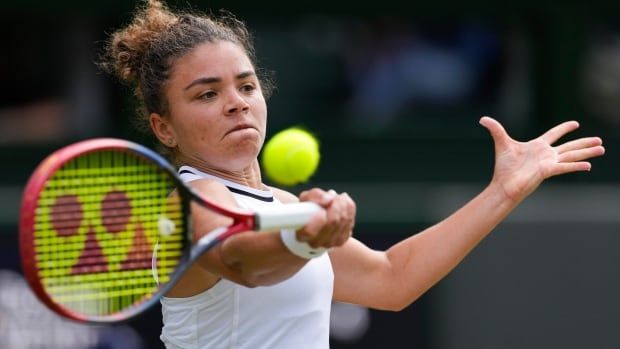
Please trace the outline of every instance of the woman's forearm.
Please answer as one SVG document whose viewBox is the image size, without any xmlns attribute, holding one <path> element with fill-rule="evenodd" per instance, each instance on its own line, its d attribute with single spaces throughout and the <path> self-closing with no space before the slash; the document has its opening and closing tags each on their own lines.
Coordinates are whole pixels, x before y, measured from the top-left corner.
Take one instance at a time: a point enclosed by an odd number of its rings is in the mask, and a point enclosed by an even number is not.
<svg viewBox="0 0 620 349">
<path fill-rule="evenodd" d="M 402 290 L 396 295 L 403 307 L 414 301 L 447 274 L 487 235 L 517 206 L 518 202 L 508 197 L 500 186 L 491 184 L 467 204 L 439 223 L 391 247 L 386 253 L 392 269 L 393 280 L 401 287 L 389 289 L 396 290 Z"/>
</svg>

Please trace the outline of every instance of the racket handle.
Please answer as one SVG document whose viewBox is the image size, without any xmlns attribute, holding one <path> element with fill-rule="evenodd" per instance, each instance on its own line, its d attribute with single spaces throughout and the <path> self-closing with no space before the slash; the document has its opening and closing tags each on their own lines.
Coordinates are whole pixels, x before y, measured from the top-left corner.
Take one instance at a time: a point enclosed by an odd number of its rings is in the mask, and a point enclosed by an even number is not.
<svg viewBox="0 0 620 349">
<path fill-rule="evenodd" d="M 318 204 L 311 202 L 301 202 L 297 203 L 292 203 L 279 206 L 266 207 L 255 210 L 256 220 L 256 231 L 269 231 L 285 229 L 297 229 L 307 224 L 311 217 L 322 209 Z"/>
</svg>

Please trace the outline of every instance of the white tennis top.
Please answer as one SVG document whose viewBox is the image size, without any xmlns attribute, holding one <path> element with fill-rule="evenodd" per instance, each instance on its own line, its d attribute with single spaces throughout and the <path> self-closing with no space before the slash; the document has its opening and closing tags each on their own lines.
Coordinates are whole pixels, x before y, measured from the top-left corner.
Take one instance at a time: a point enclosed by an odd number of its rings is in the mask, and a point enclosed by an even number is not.
<svg viewBox="0 0 620 349">
<path fill-rule="evenodd" d="M 160 337 L 168 349 L 212 349 L 216 348 L 255 349 L 265 348 L 302 349 L 329 349 L 329 328 L 330 312 L 333 289 L 333 272 L 328 254 L 325 254 L 308 262 L 297 274 L 287 280 L 272 286 L 250 288 L 222 279 L 210 289 L 192 297 L 182 298 L 163 297 L 161 300 L 164 326 Z M 258 190 L 201 172 L 189 166 L 184 166 L 179 169 L 180 177 L 187 182 L 201 178 L 209 178 L 220 182 L 228 187 L 240 207 L 250 209 L 267 205 L 281 205 L 270 190 Z"/>
</svg>

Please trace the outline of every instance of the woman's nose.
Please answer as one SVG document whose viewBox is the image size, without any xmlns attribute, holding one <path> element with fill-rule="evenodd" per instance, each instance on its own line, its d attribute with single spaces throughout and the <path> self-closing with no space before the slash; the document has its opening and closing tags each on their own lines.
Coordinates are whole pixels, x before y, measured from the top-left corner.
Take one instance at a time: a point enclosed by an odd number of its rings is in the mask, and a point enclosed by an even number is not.
<svg viewBox="0 0 620 349">
<path fill-rule="evenodd" d="M 249 104 L 239 93 L 235 91 L 236 92 L 231 92 L 227 100 L 225 108 L 225 115 L 234 115 L 239 113 L 249 111 Z"/>
</svg>

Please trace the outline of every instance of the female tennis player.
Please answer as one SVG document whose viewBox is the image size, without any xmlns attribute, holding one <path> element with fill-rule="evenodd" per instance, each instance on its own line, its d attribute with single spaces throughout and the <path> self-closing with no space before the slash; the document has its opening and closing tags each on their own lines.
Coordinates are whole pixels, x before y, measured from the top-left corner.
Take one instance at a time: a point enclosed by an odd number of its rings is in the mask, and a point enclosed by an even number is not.
<svg viewBox="0 0 620 349">
<path fill-rule="evenodd" d="M 501 221 L 546 178 L 571 172 L 591 170 L 589 159 L 605 153 L 599 137 L 583 138 L 556 145 L 559 139 L 580 126 L 574 121 L 562 123 L 529 142 L 514 141 L 496 120 L 485 116 L 479 121 L 490 133 L 495 145 L 495 170 L 489 184 L 480 194 L 443 221 L 394 245 L 386 251 L 372 250 L 351 236 L 356 214 L 355 202 L 347 195 L 317 188 L 295 195 L 264 184 L 257 159 L 265 138 L 267 115 L 266 100 L 271 88 L 270 81 L 262 76 L 255 63 L 253 45 L 246 26 L 229 14 L 220 17 L 173 12 L 157 0 L 149 0 L 136 13 L 133 22 L 110 36 L 104 67 L 135 88 L 136 95 L 144 108 L 138 116 L 163 146 L 163 150 L 178 166 L 181 177 L 204 195 L 224 204 L 245 208 L 253 208 L 298 201 L 313 201 L 324 208 L 303 229 L 272 234 L 243 233 L 230 238 L 204 255 L 162 300 L 163 326 L 161 337 L 167 348 L 329 348 L 329 313 L 332 300 L 353 303 L 377 309 L 397 311 L 406 307 L 446 275 Z M 212 212 L 194 205 L 192 209 L 195 239 L 222 223 Z"/>
</svg>

